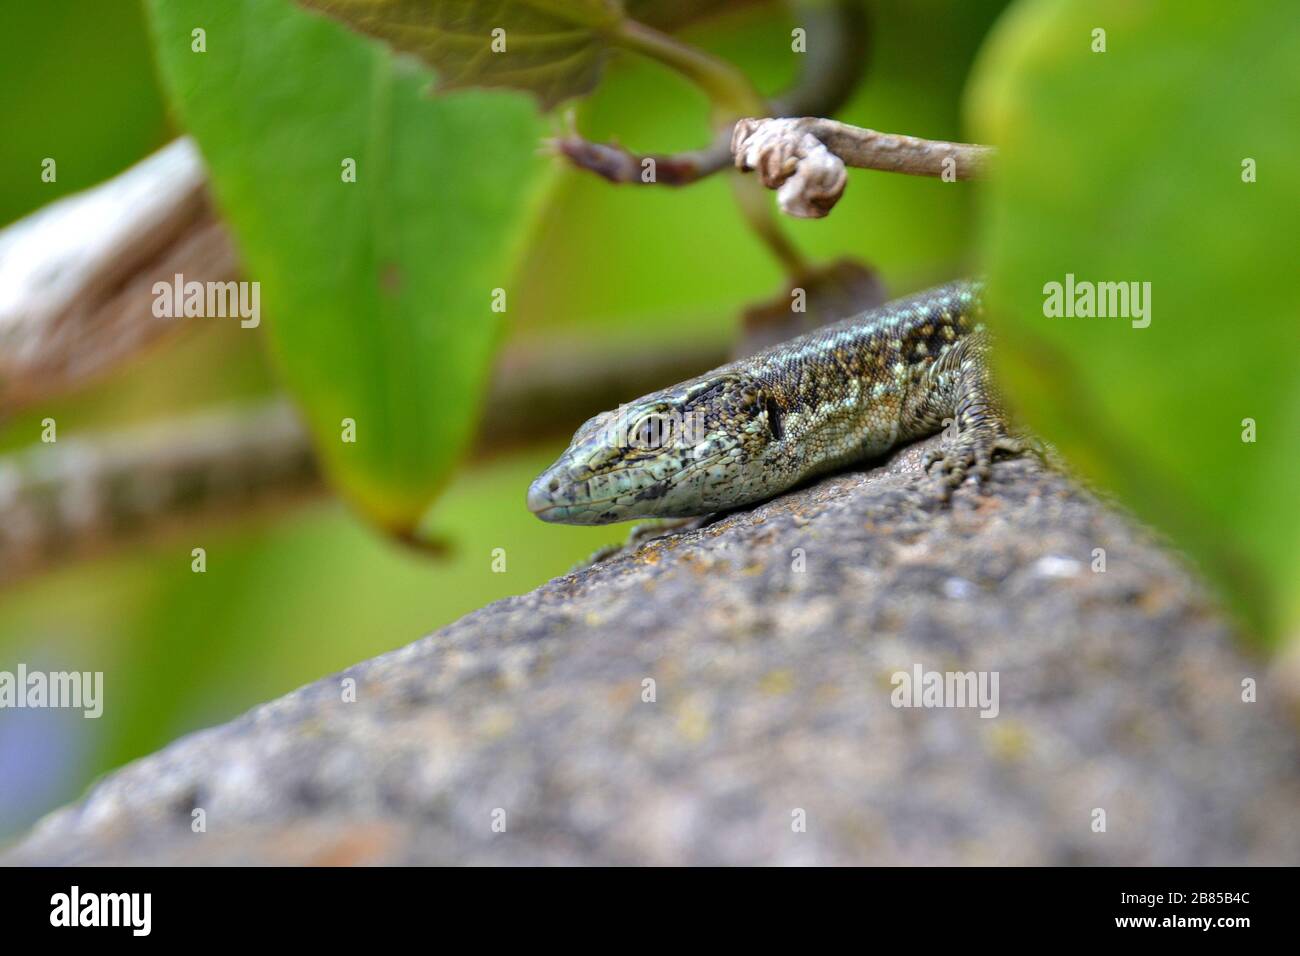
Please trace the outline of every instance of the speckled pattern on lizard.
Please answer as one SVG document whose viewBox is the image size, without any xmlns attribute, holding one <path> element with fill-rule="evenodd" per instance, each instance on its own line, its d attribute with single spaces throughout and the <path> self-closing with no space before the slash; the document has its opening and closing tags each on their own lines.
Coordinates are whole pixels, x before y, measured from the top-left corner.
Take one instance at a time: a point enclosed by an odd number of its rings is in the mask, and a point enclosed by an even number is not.
<svg viewBox="0 0 1300 956">
<path fill-rule="evenodd" d="M 532 483 L 527 498 L 529 509 L 546 521 L 575 524 L 600 524 L 639 518 L 684 518 L 735 509 L 771 498 L 813 477 L 878 457 L 892 448 L 954 426 L 955 436 L 925 462 L 937 473 L 936 489 L 944 499 L 969 474 L 982 483 L 996 453 L 1020 454 L 1026 445 L 1010 433 L 992 385 L 987 359 L 990 339 L 983 323 L 982 283 L 965 279 L 902 299 L 773 347 L 592 418 L 579 428 L 565 454 Z"/>
</svg>

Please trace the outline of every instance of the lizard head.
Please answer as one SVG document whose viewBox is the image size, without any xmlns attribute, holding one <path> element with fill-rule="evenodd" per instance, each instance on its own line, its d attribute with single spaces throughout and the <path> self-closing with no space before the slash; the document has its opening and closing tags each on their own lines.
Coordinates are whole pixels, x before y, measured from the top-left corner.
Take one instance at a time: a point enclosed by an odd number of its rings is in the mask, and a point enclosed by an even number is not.
<svg viewBox="0 0 1300 956">
<path fill-rule="evenodd" d="M 780 407 L 759 382 L 739 372 L 714 372 L 593 417 L 578 429 L 567 451 L 529 487 L 527 502 L 531 511 L 545 521 L 574 524 L 602 524 L 636 518 L 697 516 L 767 497 L 766 489 L 756 488 L 752 475 L 763 470 L 745 467 L 778 446 L 783 438 Z"/>
</svg>

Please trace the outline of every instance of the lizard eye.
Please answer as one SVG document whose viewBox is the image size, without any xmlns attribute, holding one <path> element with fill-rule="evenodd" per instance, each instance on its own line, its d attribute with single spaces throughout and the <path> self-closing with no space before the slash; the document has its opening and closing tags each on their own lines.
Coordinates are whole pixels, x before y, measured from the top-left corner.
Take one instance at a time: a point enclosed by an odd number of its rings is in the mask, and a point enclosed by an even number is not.
<svg viewBox="0 0 1300 956">
<path fill-rule="evenodd" d="M 670 438 L 670 421 L 667 416 L 657 412 L 646 415 L 637 422 L 630 431 L 630 440 L 634 447 L 645 449 L 656 449 L 665 446 Z"/>
</svg>

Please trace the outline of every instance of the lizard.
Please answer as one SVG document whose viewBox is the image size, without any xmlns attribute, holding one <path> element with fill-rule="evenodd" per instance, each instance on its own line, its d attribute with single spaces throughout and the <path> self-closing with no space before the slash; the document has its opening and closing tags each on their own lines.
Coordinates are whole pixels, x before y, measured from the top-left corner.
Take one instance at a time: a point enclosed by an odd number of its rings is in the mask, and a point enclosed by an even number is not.
<svg viewBox="0 0 1300 956">
<path fill-rule="evenodd" d="M 991 337 L 983 322 L 982 281 L 962 279 L 831 324 L 591 418 L 577 430 L 567 450 L 529 486 L 528 509 L 547 522 L 590 525 L 645 518 L 688 518 L 736 510 L 771 498 L 810 479 L 868 459 L 956 424 L 956 437 L 925 457 L 924 470 L 937 472 L 939 496 L 945 501 L 968 474 L 983 484 L 996 454 L 1019 455 L 1028 443 L 1012 434 L 993 386 L 988 360 Z"/>
</svg>

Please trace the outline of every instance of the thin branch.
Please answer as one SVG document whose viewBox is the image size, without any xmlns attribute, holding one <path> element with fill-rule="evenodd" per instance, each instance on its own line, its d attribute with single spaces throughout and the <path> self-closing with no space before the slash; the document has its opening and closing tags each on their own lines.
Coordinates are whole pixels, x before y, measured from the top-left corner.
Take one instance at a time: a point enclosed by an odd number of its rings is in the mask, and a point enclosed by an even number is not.
<svg viewBox="0 0 1300 956">
<path fill-rule="evenodd" d="M 118 430 L 94 437 L 61 437 L 56 443 L 35 446 L 0 459 L 0 582 L 8 583 L 67 559 L 97 554 L 118 541 L 181 527 L 196 517 L 214 518 L 234 510 L 312 492 L 319 486 L 315 461 L 301 428 L 286 402 L 261 406 L 204 413 L 162 423 Z"/>
<path fill-rule="evenodd" d="M 901 134 L 884 133 L 827 119 L 806 117 L 801 119 L 779 121 L 763 120 L 741 121 L 751 124 L 746 132 L 736 134 L 737 141 L 762 137 L 758 126 L 784 123 L 790 130 L 809 133 L 852 167 L 924 176 L 941 177 L 946 170 L 948 161 L 952 160 L 954 177 L 960 180 L 978 179 L 985 174 L 995 150 L 990 146 L 925 139 Z"/>
<path fill-rule="evenodd" d="M 6 585 L 69 560 L 101 555 L 128 544 L 224 526 L 232 519 L 272 511 L 321 496 L 325 488 L 308 435 L 287 400 L 279 399 L 256 405 L 228 407 L 156 423 L 84 436 L 60 436 L 58 441 L 0 457 L 0 585 Z M 609 351 L 560 342 L 543 351 L 535 348 L 508 350 L 499 362 L 474 452 L 480 458 L 552 436 L 566 436 L 588 416 L 644 393 L 688 377 L 727 360 L 722 346 Z"/>
<path fill-rule="evenodd" d="M 989 146 L 922 139 L 906 135 L 883 133 L 817 117 L 798 118 L 742 119 L 735 124 L 732 145 L 736 166 L 743 171 L 758 170 L 763 186 L 778 190 L 778 201 L 784 213 L 801 218 L 819 218 L 825 216 L 840 198 L 847 183 L 846 166 L 964 181 L 983 177 L 996 150 Z"/>
<path fill-rule="evenodd" d="M 832 116 L 845 105 L 856 90 L 870 64 L 871 25 L 861 0 L 838 0 L 828 3 L 821 0 L 795 3 L 796 22 L 805 30 L 806 53 L 800 57 L 803 68 L 797 81 L 789 90 L 772 100 L 769 115 L 781 117 L 811 115 Z"/>
<path fill-rule="evenodd" d="M 806 3 L 798 5 L 796 20 L 805 29 L 809 54 L 801 58 L 804 67 L 796 84 L 788 91 L 765 107 L 772 116 L 834 115 L 850 97 L 868 66 L 869 24 L 859 0 L 839 0 L 833 3 Z M 552 149 L 575 166 L 618 184 L 684 186 L 732 166 L 731 142 L 734 124 L 728 123 L 710 145 L 702 149 L 668 154 L 637 154 L 616 143 L 595 143 L 571 131 L 548 142 Z"/>
<path fill-rule="evenodd" d="M 574 167 L 596 174 L 612 183 L 676 186 L 689 185 L 731 165 L 730 141 L 731 132 L 729 127 L 707 149 L 668 154 L 637 154 L 616 143 L 595 143 L 573 132 L 548 140 L 547 144 L 556 154 L 564 156 Z"/>
<path fill-rule="evenodd" d="M 622 46 L 659 62 L 685 76 L 707 93 L 720 117 L 718 125 L 724 125 L 730 118 L 763 106 L 764 101 L 745 74 L 733 64 L 662 32 L 631 19 L 622 19 L 612 38 Z"/>
<path fill-rule="evenodd" d="M 154 343 L 190 325 L 152 316 L 152 283 L 159 277 L 180 273 L 199 281 L 235 279 L 238 265 L 233 245 L 208 200 L 204 170 L 195 146 L 182 138 L 98 187 L 52 204 L 0 231 L 0 411 L 6 412 L 80 387 L 95 380 Z"/>
<path fill-rule="evenodd" d="M 770 202 L 762 191 L 752 180 L 741 177 L 731 177 L 732 192 L 739 209 L 751 230 L 780 262 L 788 279 L 794 284 L 802 282 L 814 272 L 814 267 L 781 228 Z"/>
</svg>

